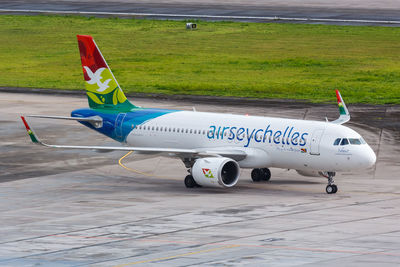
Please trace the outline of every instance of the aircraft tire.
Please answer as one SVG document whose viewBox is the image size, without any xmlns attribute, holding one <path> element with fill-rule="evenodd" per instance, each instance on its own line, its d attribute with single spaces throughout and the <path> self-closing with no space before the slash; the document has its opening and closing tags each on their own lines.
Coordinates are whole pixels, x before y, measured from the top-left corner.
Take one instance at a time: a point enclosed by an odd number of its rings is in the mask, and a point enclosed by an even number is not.
<svg viewBox="0 0 400 267">
<path fill-rule="evenodd" d="M 338 188 L 337 186 L 333 184 L 332 187 L 333 185 L 334 192 L 333 190 L 334 195 L 336 192 L 337 194 Z"/>
<path fill-rule="evenodd" d="M 336 185 L 332 184 L 333 185 L 327 185 L 326 189 L 326 193 L 329 194 L 335 194 L 337 191 L 338 190 Z"/>
<path fill-rule="evenodd" d="M 264 176 L 264 171 L 263 173 L 262 169 L 256 168 L 254 169 L 253 169 L 251 173 L 251 177 L 253 181 L 253 182 L 257 182 L 261 181 L 263 176 Z"/>
<path fill-rule="evenodd" d="M 197 186 L 197 184 L 194 179 L 192 175 L 187 175 L 184 180 L 185 186 L 188 188 L 193 188 Z"/>
<path fill-rule="evenodd" d="M 263 172 L 263 175 L 261 180 L 264 181 L 269 181 L 271 177 L 271 173 L 269 169 L 268 168 L 264 168 L 260 170 L 264 171 Z"/>
</svg>

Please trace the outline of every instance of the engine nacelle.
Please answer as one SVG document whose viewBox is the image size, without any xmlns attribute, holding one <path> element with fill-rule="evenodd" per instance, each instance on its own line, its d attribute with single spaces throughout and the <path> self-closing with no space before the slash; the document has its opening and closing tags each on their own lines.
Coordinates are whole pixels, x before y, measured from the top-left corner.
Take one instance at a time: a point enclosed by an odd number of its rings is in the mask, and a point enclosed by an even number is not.
<svg viewBox="0 0 400 267">
<path fill-rule="evenodd" d="M 211 157 L 207 158 L 201 158 L 196 160 L 192 168 L 192 175 L 197 184 L 207 187 L 233 187 L 237 182 L 239 178 L 240 173 L 240 169 L 239 164 L 235 161 L 229 158 L 221 157 Z"/>
</svg>

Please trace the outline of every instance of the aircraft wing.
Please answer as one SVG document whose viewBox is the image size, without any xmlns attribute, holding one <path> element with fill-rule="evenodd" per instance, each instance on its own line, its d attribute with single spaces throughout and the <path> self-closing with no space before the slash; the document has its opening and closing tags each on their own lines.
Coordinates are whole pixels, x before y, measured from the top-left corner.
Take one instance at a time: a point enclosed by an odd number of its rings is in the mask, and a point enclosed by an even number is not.
<svg viewBox="0 0 400 267">
<path fill-rule="evenodd" d="M 134 151 L 144 153 L 160 153 L 175 154 L 182 157 L 217 157 L 222 156 L 231 158 L 237 160 L 242 160 L 247 156 L 246 152 L 241 150 L 231 149 L 226 150 L 222 148 L 216 149 L 190 149 L 168 148 L 146 147 L 133 147 L 125 146 L 121 147 L 117 146 L 85 146 L 63 145 L 54 145 L 45 143 L 41 141 L 27 122 L 24 116 L 20 116 L 33 143 L 47 147 L 55 148 L 74 149 L 85 149 L 105 151 Z"/>
</svg>

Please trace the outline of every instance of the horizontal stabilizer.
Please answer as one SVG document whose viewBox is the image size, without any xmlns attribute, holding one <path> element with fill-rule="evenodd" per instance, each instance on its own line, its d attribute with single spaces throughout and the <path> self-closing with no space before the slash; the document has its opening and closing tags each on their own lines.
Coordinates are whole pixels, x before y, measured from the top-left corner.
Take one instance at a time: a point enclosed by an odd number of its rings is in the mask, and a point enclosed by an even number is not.
<svg viewBox="0 0 400 267">
<path fill-rule="evenodd" d="M 26 117 L 44 118 L 49 119 L 56 119 L 71 120 L 87 122 L 91 123 L 95 128 L 99 128 L 102 127 L 103 123 L 103 119 L 99 116 L 86 117 L 84 118 L 77 117 L 59 116 L 41 115 L 26 115 Z"/>
</svg>

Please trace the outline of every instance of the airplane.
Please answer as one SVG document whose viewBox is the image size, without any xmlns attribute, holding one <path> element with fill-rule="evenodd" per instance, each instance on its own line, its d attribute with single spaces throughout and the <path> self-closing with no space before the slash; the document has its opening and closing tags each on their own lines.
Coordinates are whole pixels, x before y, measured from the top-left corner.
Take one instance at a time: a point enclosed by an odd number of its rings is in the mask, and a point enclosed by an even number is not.
<svg viewBox="0 0 400 267">
<path fill-rule="evenodd" d="M 132 151 L 141 154 L 172 156 L 181 159 L 189 173 L 184 180 L 186 188 L 203 187 L 212 187 L 231 188 L 238 183 L 241 168 L 252 168 L 251 177 L 254 182 L 269 181 L 271 177 L 270 168 L 294 169 L 301 175 L 327 178 L 326 194 L 334 194 L 339 190 L 333 179 L 336 172 L 364 170 L 373 166 L 376 161 L 376 156 L 372 149 L 356 131 L 342 125 L 350 120 L 350 115 L 338 89 L 336 93 L 340 114 L 338 119 L 330 122 L 255 116 L 150 108 L 137 107 L 127 99 L 92 37 L 88 35 L 77 35 L 82 66 L 89 108 L 83 108 L 72 111 L 70 117 L 65 116 L 32 115 L 20 116 L 33 143 L 52 148 L 73 149 L 87 149 L 103 151 Z M 121 143 L 125 146 L 83 146 L 47 144 L 41 141 L 27 122 L 26 117 L 74 120 Z"/>
</svg>

